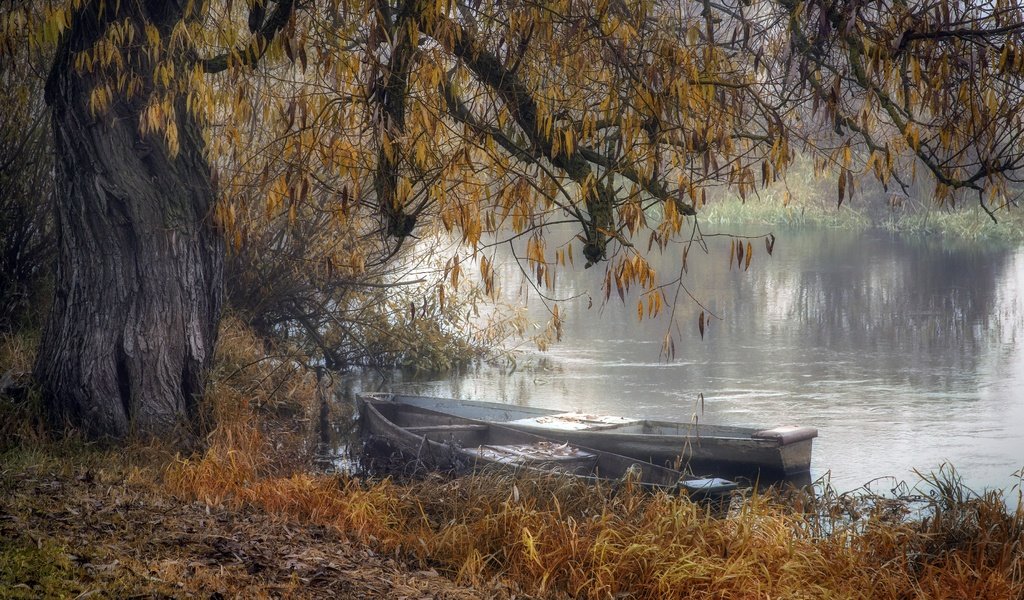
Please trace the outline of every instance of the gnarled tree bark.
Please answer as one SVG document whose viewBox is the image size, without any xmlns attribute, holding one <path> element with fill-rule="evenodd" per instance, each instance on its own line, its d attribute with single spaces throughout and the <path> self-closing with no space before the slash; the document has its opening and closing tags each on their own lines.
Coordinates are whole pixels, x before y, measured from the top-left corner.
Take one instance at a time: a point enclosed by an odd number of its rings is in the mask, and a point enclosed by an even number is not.
<svg viewBox="0 0 1024 600">
<path fill-rule="evenodd" d="M 75 53 L 90 48 L 112 22 L 130 20 L 141 31 L 147 22 L 166 36 L 183 17 L 184 3 L 155 0 L 128 0 L 121 2 L 85 2 L 60 43 L 47 86 L 55 140 L 58 185 L 55 206 L 59 245 L 54 299 L 35 368 L 49 414 L 56 421 L 70 424 L 92 438 L 138 435 L 183 438 L 196 434 L 199 401 L 214 348 L 222 300 L 223 238 L 211 222 L 214 192 L 200 128 L 181 101 L 175 110 L 180 152 L 172 156 L 159 134 L 141 135 L 139 119 L 145 100 L 116 99 L 110 109 L 94 117 L 89 105 L 91 91 L 111 75 L 76 70 Z M 152 88 L 152 67 L 135 64 L 148 87 Z"/>
</svg>

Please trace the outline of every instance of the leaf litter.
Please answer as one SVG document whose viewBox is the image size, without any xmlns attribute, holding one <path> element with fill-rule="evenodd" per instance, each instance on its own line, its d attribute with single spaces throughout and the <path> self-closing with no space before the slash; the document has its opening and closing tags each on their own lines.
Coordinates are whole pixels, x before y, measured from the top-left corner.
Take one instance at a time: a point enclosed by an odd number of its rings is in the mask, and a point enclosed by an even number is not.
<svg viewBox="0 0 1024 600">
<path fill-rule="evenodd" d="M 318 525 L 297 525 L 250 508 L 230 509 L 178 499 L 144 476 L 121 472 L 114 458 L 109 470 L 96 471 L 83 465 L 49 464 L 7 467 L 0 454 L 0 598 L 68 597 L 73 598 L 284 598 L 353 597 L 401 599 L 433 598 L 459 600 L 520 597 L 497 585 L 477 584 L 472 588 L 459 585 L 431 570 L 423 570 L 344 538 L 333 529 Z"/>
</svg>

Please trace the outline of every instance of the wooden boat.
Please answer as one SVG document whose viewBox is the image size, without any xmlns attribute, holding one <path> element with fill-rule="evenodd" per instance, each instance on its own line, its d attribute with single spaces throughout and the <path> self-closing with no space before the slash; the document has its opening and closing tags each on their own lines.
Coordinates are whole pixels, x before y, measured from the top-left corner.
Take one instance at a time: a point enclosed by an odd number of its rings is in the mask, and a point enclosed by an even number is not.
<svg viewBox="0 0 1024 600">
<path fill-rule="evenodd" d="M 643 487 L 671 491 L 685 490 L 692 498 L 715 498 L 724 496 L 738 487 L 735 482 L 719 478 L 686 478 L 680 472 L 639 460 L 573 444 L 556 442 L 549 438 L 495 424 L 463 418 L 392 400 L 363 396 L 360 400 L 360 415 L 364 434 L 370 442 L 384 442 L 390 449 L 399 451 L 404 459 L 425 469 L 464 472 L 491 467 L 496 468 L 567 474 L 594 482 L 619 480 L 629 477 Z"/>
<path fill-rule="evenodd" d="M 510 428 L 638 459 L 658 465 L 679 468 L 695 473 L 712 473 L 726 477 L 744 477 L 753 481 L 770 482 L 785 480 L 796 483 L 810 483 L 809 471 L 813 438 L 817 437 L 817 429 L 809 427 L 786 426 L 764 429 L 732 426 L 684 423 L 584 414 L 505 404 L 410 395 L 374 394 L 374 398 L 432 410 L 454 416 L 501 424 Z"/>
</svg>

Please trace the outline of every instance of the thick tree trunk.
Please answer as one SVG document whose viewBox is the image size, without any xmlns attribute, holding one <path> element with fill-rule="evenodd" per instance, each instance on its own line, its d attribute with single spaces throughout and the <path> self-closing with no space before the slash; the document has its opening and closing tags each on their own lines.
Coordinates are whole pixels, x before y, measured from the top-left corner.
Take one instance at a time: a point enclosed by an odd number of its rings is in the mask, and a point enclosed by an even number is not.
<svg viewBox="0 0 1024 600">
<path fill-rule="evenodd" d="M 180 151 L 172 157 L 159 135 L 140 135 L 141 100 L 115 100 L 115 107 L 94 117 L 89 106 L 90 92 L 109 75 L 78 72 L 74 65 L 75 53 L 92 46 L 110 22 L 130 19 L 142 32 L 142 23 L 154 24 L 166 37 L 182 12 L 177 2 L 135 0 L 115 3 L 86 2 L 59 47 L 47 87 L 55 138 L 58 189 L 55 205 L 59 244 L 55 297 L 35 368 L 50 416 L 95 438 L 135 435 L 186 438 L 196 433 L 198 403 L 213 353 L 222 299 L 223 241 L 210 219 L 214 195 L 200 129 L 182 104 L 176 107 Z M 136 73 L 152 77 L 147 64 Z"/>
</svg>

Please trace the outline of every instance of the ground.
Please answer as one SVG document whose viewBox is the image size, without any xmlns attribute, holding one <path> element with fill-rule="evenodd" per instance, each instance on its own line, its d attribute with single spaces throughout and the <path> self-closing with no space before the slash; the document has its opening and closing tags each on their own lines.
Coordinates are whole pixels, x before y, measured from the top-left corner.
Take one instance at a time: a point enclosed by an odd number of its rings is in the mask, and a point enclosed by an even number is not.
<svg viewBox="0 0 1024 600">
<path fill-rule="evenodd" d="M 520 597 L 495 584 L 468 588 L 456 584 L 433 571 L 418 570 L 347 539 L 323 526 L 298 526 L 273 519 L 254 510 L 230 510 L 177 499 L 152 484 L 148 475 L 86 466 L 4 459 L 0 454 L 0 598 L 154 598 L 388 598 L 394 600 L 412 598 L 466 599 Z"/>
</svg>

